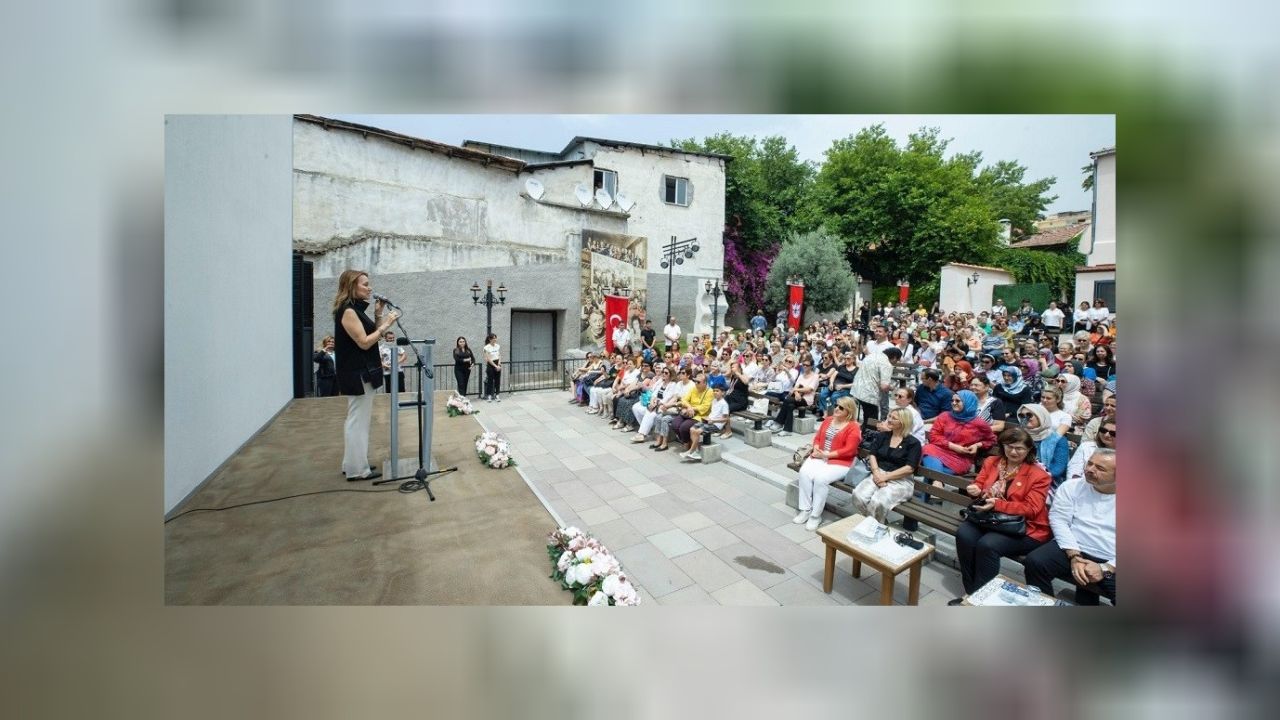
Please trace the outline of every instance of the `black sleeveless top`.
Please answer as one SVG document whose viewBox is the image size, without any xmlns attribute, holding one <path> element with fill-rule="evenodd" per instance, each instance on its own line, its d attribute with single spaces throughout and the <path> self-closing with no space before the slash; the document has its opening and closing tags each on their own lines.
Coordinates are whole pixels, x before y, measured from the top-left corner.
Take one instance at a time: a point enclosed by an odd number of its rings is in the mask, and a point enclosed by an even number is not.
<svg viewBox="0 0 1280 720">
<path fill-rule="evenodd" d="M 363 381 L 366 371 L 373 371 L 367 376 L 381 378 L 382 370 L 378 347 L 376 343 L 368 349 L 361 349 L 343 327 L 341 317 L 348 308 L 354 309 L 366 333 L 371 333 L 376 329 L 376 325 L 364 312 L 370 304 L 365 301 L 351 300 L 334 311 L 335 333 L 336 380 L 340 393 L 344 395 L 364 395 Z"/>
</svg>

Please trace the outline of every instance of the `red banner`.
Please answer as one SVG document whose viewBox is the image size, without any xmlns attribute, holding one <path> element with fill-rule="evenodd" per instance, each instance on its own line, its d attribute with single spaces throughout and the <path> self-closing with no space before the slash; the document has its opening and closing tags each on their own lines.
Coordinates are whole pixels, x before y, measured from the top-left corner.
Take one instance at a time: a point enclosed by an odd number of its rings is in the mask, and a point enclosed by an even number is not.
<svg viewBox="0 0 1280 720">
<path fill-rule="evenodd" d="M 625 326 L 627 322 L 629 301 L 627 297 L 605 295 L 605 313 L 606 319 L 604 344 L 606 351 L 611 354 L 614 350 L 613 335 L 616 328 L 621 325 Z"/>
<path fill-rule="evenodd" d="M 789 285 L 790 292 L 787 321 L 790 328 L 798 330 L 801 323 L 801 317 L 803 305 L 804 289 L 804 285 Z"/>
<path fill-rule="evenodd" d="M 902 303 L 906 303 L 908 299 L 909 295 L 909 285 L 905 284 L 899 284 L 899 301 Z"/>
</svg>

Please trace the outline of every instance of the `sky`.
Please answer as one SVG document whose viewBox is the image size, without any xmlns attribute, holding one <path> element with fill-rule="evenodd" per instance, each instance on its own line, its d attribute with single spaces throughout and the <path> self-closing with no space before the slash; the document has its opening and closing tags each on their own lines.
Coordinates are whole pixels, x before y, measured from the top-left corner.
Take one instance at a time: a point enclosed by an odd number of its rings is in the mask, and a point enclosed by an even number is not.
<svg viewBox="0 0 1280 720">
<path fill-rule="evenodd" d="M 940 127 L 942 137 L 952 139 L 947 152 L 981 151 L 984 166 L 1003 160 L 1015 160 L 1027 168 L 1026 181 L 1055 176 L 1056 182 L 1048 193 L 1059 197 L 1046 207 L 1046 213 L 1090 209 L 1092 196 L 1081 188 L 1081 167 L 1090 162 L 1089 153 L 1115 144 L 1115 119 L 1113 115 L 562 115 L 546 114 L 538 115 L 339 115 L 334 117 L 458 146 L 467 139 L 532 149 L 559 152 L 569 140 L 578 135 L 664 145 L 675 139 L 702 138 L 723 132 L 761 137 L 782 134 L 796 149 L 802 159 L 821 162 L 831 142 L 880 122 L 901 146 L 910 133 L 922 127 Z"/>
</svg>

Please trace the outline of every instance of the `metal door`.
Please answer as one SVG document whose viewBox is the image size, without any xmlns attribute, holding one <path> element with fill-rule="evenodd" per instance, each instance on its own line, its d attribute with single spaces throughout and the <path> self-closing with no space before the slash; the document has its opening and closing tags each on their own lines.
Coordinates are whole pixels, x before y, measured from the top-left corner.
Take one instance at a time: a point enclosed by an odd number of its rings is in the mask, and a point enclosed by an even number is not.
<svg viewBox="0 0 1280 720">
<path fill-rule="evenodd" d="M 552 312 L 513 311 L 511 315 L 511 340 L 510 357 L 512 362 L 533 361 L 550 361 L 554 359 L 554 317 Z"/>
</svg>

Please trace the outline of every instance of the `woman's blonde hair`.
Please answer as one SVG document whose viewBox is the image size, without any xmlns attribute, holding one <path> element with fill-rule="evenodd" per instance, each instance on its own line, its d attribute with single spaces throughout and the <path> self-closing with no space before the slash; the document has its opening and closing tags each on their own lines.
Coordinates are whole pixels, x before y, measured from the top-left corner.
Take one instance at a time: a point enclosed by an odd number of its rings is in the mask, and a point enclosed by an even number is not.
<svg viewBox="0 0 1280 720">
<path fill-rule="evenodd" d="M 354 293 L 356 284 L 361 276 L 366 276 L 369 274 L 365 271 L 348 269 L 341 274 L 338 281 L 338 288 L 332 308 L 335 311 L 354 299 Z"/>
<path fill-rule="evenodd" d="M 895 408 L 888 413 L 888 417 L 895 418 L 898 420 L 903 435 L 910 435 L 914 420 L 913 412 L 906 406 Z"/>
<path fill-rule="evenodd" d="M 858 408 L 856 403 L 850 396 L 845 396 L 836 401 L 836 405 L 844 409 L 849 419 L 856 421 L 858 414 Z"/>
<path fill-rule="evenodd" d="M 1064 398 L 1063 392 L 1060 388 L 1048 386 L 1042 389 L 1042 400 L 1045 395 L 1054 396 L 1055 404 L 1059 409 L 1062 409 Z"/>
<path fill-rule="evenodd" d="M 318 347 L 319 350 L 323 350 L 325 345 L 330 341 L 337 341 L 333 335 L 327 335 L 322 338 Z"/>
</svg>

